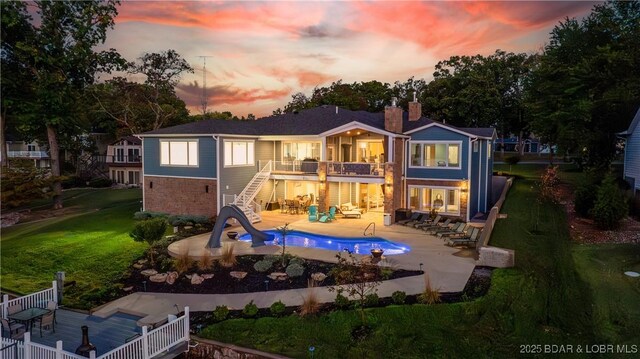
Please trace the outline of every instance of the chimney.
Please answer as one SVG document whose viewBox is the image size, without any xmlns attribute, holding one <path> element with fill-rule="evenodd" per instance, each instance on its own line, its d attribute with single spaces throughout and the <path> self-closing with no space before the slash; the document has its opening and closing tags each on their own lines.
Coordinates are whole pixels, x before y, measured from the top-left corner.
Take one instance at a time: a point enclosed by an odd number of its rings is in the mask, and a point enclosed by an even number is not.
<svg viewBox="0 0 640 359">
<path fill-rule="evenodd" d="M 408 109 L 409 114 L 408 117 L 409 121 L 417 121 L 422 115 L 421 108 L 421 104 L 417 101 L 416 96 L 416 92 L 414 92 L 413 95 L 413 101 L 409 102 Z"/>
<path fill-rule="evenodd" d="M 403 112 L 401 108 L 396 106 L 397 99 L 394 97 L 392 100 L 392 106 L 385 106 L 385 130 L 391 132 L 398 133 L 402 133 L 402 127 Z"/>
</svg>

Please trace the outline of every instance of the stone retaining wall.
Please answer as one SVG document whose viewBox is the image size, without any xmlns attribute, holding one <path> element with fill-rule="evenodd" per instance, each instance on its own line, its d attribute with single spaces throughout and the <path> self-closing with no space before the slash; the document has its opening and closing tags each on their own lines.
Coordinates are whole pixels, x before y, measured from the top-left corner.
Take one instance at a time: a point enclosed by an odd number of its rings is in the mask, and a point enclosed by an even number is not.
<svg viewBox="0 0 640 359">
<path fill-rule="evenodd" d="M 475 265 L 487 266 L 501 268 L 513 267 L 515 264 L 515 252 L 512 250 L 489 246 L 489 243 L 496 220 L 498 219 L 500 210 L 506 198 L 506 196 L 513 182 L 513 178 L 509 178 L 506 183 L 498 200 L 492 208 L 486 221 L 484 227 L 476 245 L 476 249 L 478 253 L 478 259 Z"/>
<path fill-rule="evenodd" d="M 189 352 L 187 356 L 190 359 L 288 359 L 288 357 L 259 351 L 252 349 L 240 347 L 234 345 L 192 336 L 192 339 L 198 342 L 198 346 L 190 348 Z"/>
</svg>

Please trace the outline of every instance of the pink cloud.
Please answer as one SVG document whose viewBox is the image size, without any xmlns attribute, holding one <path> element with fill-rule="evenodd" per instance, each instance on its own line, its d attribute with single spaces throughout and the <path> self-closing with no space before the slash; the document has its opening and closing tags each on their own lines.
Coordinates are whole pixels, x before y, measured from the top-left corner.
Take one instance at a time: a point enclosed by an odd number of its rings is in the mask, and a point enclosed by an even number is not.
<svg viewBox="0 0 640 359">
<path fill-rule="evenodd" d="M 274 89 L 250 88 L 241 88 L 230 85 L 216 85 L 218 86 L 207 87 L 207 93 L 208 103 L 218 105 L 223 104 L 232 105 L 253 103 L 257 101 L 276 100 L 281 100 L 292 92 L 290 88 Z M 202 99 L 202 87 L 196 82 L 177 85 L 176 90 L 177 95 L 186 103 L 188 107 L 196 108 L 201 105 Z"/>
<path fill-rule="evenodd" d="M 269 69 L 268 74 L 273 76 L 282 81 L 292 78 L 296 79 L 299 85 L 302 87 L 318 86 L 336 78 L 335 76 L 328 75 L 323 73 L 311 70 L 299 69 L 294 69 L 274 68 L 270 70 Z"/>
</svg>

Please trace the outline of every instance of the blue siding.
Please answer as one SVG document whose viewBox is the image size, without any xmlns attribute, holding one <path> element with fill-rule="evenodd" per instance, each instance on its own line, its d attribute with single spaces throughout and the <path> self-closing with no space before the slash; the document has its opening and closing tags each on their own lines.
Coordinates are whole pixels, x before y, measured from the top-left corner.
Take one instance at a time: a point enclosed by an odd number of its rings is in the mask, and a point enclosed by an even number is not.
<svg viewBox="0 0 640 359">
<path fill-rule="evenodd" d="M 407 177 L 412 178 L 447 179 L 466 179 L 468 176 L 468 137 L 464 135 L 445 129 L 438 127 L 431 127 L 411 134 L 411 141 L 462 141 L 461 152 L 461 169 L 424 168 L 407 168 Z M 407 160 L 410 161 L 410 149 L 407 144 Z"/>
<path fill-rule="evenodd" d="M 143 138 L 143 157 L 144 175 L 151 175 L 187 177 L 216 178 L 216 141 L 211 137 L 188 137 L 189 139 L 198 138 L 199 150 L 198 167 L 182 167 L 160 166 L 160 138 L 153 138 Z M 171 139 L 177 139 L 172 137 Z"/>
<path fill-rule="evenodd" d="M 471 175 L 469 187 L 469 217 L 472 218 L 478 211 L 478 203 L 480 195 L 481 189 L 479 182 L 480 181 L 479 176 L 480 157 L 481 151 L 480 145 L 478 142 L 478 151 L 473 152 L 473 144 L 471 144 L 472 148 L 471 157 Z"/>
</svg>

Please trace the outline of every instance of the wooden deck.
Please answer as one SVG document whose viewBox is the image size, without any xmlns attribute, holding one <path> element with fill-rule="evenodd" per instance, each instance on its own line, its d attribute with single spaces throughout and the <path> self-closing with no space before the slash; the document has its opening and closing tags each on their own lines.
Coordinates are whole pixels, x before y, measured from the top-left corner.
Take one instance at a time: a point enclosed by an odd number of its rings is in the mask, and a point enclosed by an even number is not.
<svg viewBox="0 0 640 359">
<path fill-rule="evenodd" d="M 55 326 L 55 332 L 43 329 L 41 338 L 38 323 L 35 324 L 31 335 L 32 341 L 55 348 L 57 340 L 63 340 L 63 350 L 74 352 L 81 343 L 82 335 L 81 330 L 81 326 L 86 325 L 89 327 L 89 334 L 90 342 L 96 346 L 99 356 L 124 344 L 128 338 L 140 333 L 141 329 L 136 325 L 137 317 L 120 313 L 117 313 L 105 319 L 100 318 L 81 313 L 60 309 L 56 311 L 57 323 Z"/>
</svg>

